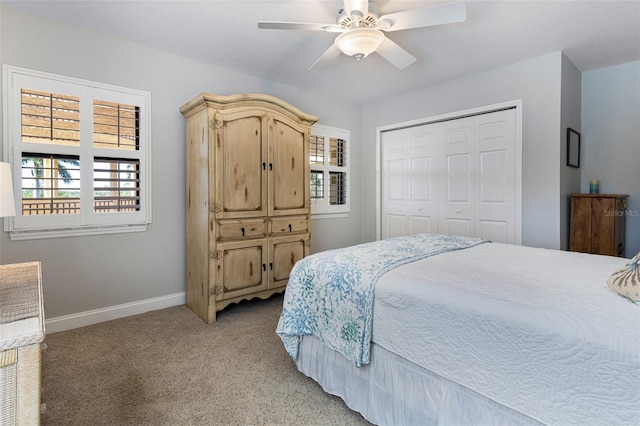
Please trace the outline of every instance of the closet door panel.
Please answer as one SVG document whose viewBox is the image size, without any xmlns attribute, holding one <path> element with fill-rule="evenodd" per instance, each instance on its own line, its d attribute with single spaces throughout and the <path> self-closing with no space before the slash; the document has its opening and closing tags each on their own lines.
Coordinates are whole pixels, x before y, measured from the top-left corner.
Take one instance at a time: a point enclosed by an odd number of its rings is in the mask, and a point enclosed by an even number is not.
<svg viewBox="0 0 640 426">
<path fill-rule="evenodd" d="M 475 235 L 472 231 L 472 221 L 467 219 L 445 218 L 443 221 L 441 218 L 440 229 L 439 233 L 443 234 L 466 237 L 472 237 Z"/>
<path fill-rule="evenodd" d="M 516 235 L 515 222 L 516 183 L 515 166 L 515 110 L 506 110 L 475 117 L 475 124 L 477 137 L 475 142 L 476 172 L 475 180 L 476 184 L 475 216 L 478 236 L 489 239 L 495 242 L 508 243 L 515 242 Z"/>
<path fill-rule="evenodd" d="M 406 227 L 405 214 L 400 215 L 388 214 L 385 217 L 385 222 L 383 225 L 383 229 L 386 229 L 386 235 L 382 238 L 389 238 L 407 235 Z"/>
<path fill-rule="evenodd" d="M 508 224 L 503 221 L 479 220 L 478 219 L 476 229 L 477 229 L 476 236 L 482 238 L 495 242 L 506 243 L 509 234 L 508 229 Z"/>
<path fill-rule="evenodd" d="M 459 236 L 474 236 L 474 180 L 475 176 L 474 149 L 473 137 L 474 138 L 473 118 L 465 118 L 442 123 L 444 136 L 441 142 L 444 152 L 445 169 L 439 177 L 440 192 L 439 203 L 439 232 Z"/>
<path fill-rule="evenodd" d="M 383 167 L 382 208 L 382 237 L 385 238 L 427 232 L 437 232 L 437 204 L 438 192 L 437 179 L 438 169 L 442 167 L 438 162 L 437 146 L 433 141 L 439 138 L 440 127 L 434 126 L 420 126 L 392 132 L 383 137 L 381 146 Z"/>
</svg>

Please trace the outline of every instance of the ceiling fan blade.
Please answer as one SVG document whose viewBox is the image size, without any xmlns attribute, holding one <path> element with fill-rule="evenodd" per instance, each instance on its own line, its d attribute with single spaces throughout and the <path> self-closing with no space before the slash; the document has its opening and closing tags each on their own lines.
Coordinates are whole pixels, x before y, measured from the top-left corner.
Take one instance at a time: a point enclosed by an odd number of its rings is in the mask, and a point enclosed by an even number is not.
<svg viewBox="0 0 640 426">
<path fill-rule="evenodd" d="M 458 22 L 462 22 L 466 20 L 466 7 L 464 2 L 451 3 L 441 4 L 420 9 L 415 9 L 403 11 L 381 16 L 379 20 L 382 24 L 378 27 L 385 31 L 394 31 L 415 28 L 432 26 Z"/>
<path fill-rule="evenodd" d="M 338 57 L 341 53 L 340 49 L 334 44 L 332 44 L 309 68 L 310 71 L 313 68 L 319 70 L 323 69 L 333 60 Z"/>
<path fill-rule="evenodd" d="M 363 17 L 367 16 L 368 12 L 368 0 L 344 0 L 345 10 L 350 16 L 354 11 L 361 13 Z"/>
<path fill-rule="evenodd" d="M 416 58 L 404 49 L 386 37 L 384 39 L 376 51 L 380 55 L 399 69 L 403 69 L 415 62 Z"/>
<path fill-rule="evenodd" d="M 295 22 L 288 22 L 266 21 L 262 21 L 258 22 L 258 29 L 271 29 L 294 30 L 300 30 L 323 31 L 335 32 L 341 30 L 338 26 L 334 24 L 311 23 Z"/>
</svg>

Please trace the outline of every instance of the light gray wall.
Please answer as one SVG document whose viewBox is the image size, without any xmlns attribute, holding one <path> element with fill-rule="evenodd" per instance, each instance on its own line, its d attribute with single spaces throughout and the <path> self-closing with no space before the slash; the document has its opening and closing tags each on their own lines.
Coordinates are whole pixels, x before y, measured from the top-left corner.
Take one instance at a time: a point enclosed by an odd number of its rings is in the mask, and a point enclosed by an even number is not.
<svg viewBox="0 0 640 426">
<path fill-rule="evenodd" d="M 626 257 L 631 257 L 640 252 L 640 62 L 630 63 L 582 73 L 582 146 L 584 151 L 581 184 L 582 192 L 588 192 L 589 179 L 600 179 L 600 193 L 629 194 L 626 216 Z"/>
<path fill-rule="evenodd" d="M 558 52 L 411 93 L 360 106 L 339 101 L 284 85 L 245 75 L 108 36 L 97 34 L 0 7 L 0 62 L 17 66 L 149 91 L 152 95 L 153 179 L 153 222 L 146 233 L 126 234 L 12 242 L 4 232 L 0 233 L 0 262 L 7 263 L 42 260 L 43 266 L 46 318 L 50 318 L 184 292 L 184 121 L 177 108 L 202 91 L 223 94 L 256 92 L 275 95 L 320 118 L 319 123 L 351 130 L 351 214 L 345 219 L 312 219 L 312 252 L 354 244 L 375 238 L 376 127 L 522 98 L 523 112 L 523 244 L 554 248 L 563 247 L 566 231 L 566 193 L 573 191 L 575 171 L 565 170 L 565 133 L 568 126 L 583 130 L 582 191 L 590 178 L 601 178 L 603 191 L 631 194 L 627 230 L 627 256 L 640 252 L 640 199 L 637 161 L 640 156 L 639 63 L 585 73 L 582 77 L 582 128 L 575 107 L 581 103 L 575 87 L 579 79 L 574 67 Z"/>
<path fill-rule="evenodd" d="M 581 73 L 566 56 L 562 54 L 561 110 L 560 143 L 559 147 L 560 151 L 560 239 L 560 248 L 566 251 L 569 247 L 570 221 L 570 194 L 580 192 L 580 186 L 581 168 L 575 168 L 567 166 L 567 128 L 571 128 L 581 133 Z"/>
<path fill-rule="evenodd" d="M 12 65 L 110 84 L 150 91 L 152 99 L 153 222 L 145 233 L 140 233 L 22 241 L 10 241 L 7 234 L 1 231 L 0 243 L 2 264 L 37 260 L 42 261 L 46 319 L 184 292 L 185 221 L 184 206 L 185 183 L 184 120 L 178 108 L 201 92 L 221 94 L 248 93 L 264 93 L 280 97 L 306 112 L 320 117 L 320 123 L 351 130 L 352 155 L 359 157 L 361 150 L 361 107 L 283 85 L 241 74 L 115 38 L 83 30 L 1 7 L 0 12 L 0 62 Z M 316 251 L 360 242 L 361 199 L 352 200 L 352 214 L 346 219 L 312 221 L 312 250 Z M 355 194 L 361 191 L 360 166 L 356 163 L 350 186 Z"/>
<path fill-rule="evenodd" d="M 376 234 L 375 201 L 376 155 L 375 148 L 377 127 L 518 99 L 522 100 L 523 124 L 523 244 L 536 247 L 559 248 L 561 243 L 560 214 L 560 130 L 562 53 L 556 52 L 526 61 L 500 68 L 407 94 L 364 105 L 363 114 L 363 205 L 363 210 L 372 213 L 363 216 L 363 240 L 374 240 Z"/>
</svg>

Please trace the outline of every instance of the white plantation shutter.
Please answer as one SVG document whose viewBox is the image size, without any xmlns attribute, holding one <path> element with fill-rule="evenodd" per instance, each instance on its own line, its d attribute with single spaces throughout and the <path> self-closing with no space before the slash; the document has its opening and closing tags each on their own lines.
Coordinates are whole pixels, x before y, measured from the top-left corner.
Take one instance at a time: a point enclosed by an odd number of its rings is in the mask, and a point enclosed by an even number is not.
<svg viewBox="0 0 640 426">
<path fill-rule="evenodd" d="M 8 221 L 11 239 L 37 238 L 72 235 L 137 231 L 144 230 L 150 221 L 150 93 L 18 68 L 4 65 L 3 70 L 6 96 L 5 133 L 5 158 L 12 158 L 15 192 L 21 194 L 16 216 Z"/>
</svg>

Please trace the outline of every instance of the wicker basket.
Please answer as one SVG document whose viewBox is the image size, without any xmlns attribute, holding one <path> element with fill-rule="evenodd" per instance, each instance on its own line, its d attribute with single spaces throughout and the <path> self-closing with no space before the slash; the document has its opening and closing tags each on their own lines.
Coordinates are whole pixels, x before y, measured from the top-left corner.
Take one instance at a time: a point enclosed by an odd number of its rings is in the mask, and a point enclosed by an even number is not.
<svg viewBox="0 0 640 426">
<path fill-rule="evenodd" d="M 40 391 L 41 385 L 41 344 L 45 335 L 41 277 L 41 267 L 39 262 L 20 264 L 0 265 L 0 426 L 25 425 L 40 425 L 41 399 Z"/>
</svg>

